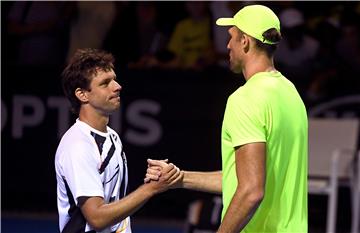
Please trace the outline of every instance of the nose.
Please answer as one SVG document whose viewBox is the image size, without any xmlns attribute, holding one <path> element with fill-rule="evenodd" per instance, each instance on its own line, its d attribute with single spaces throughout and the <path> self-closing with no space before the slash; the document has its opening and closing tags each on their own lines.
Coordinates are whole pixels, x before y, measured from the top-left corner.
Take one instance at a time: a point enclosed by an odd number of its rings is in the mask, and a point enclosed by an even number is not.
<svg viewBox="0 0 360 233">
<path fill-rule="evenodd" d="M 122 90 L 122 86 L 116 81 L 114 81 L 115 87 L 115 91 L 121 91 Z"/>
<path fill-rule="evenodd" d="M 229 28 L 228 31 L 228 35 L 229 33 L 228 38 L 227 49 L 230 50 L 230 46 L 231 36 L 231 29 L 233 28 Z"/>
</svg>

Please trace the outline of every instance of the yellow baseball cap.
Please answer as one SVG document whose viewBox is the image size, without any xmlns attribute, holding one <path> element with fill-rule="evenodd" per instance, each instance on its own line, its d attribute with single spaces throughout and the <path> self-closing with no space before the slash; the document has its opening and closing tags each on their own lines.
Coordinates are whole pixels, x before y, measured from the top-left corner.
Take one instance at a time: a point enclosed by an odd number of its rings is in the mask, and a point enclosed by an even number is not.
<svg viewBox="0 0 360 233">
<path fill-rule="evenodd" d="M 273 42 L 265 39 L 262 34 L 269 29 L 274 28 L 280 33 L 280 20 L 273 11 L 269 8 L 265 6 L 261 5 L 250 5 L 244 7 L 235 14 L 233 18 L 221 18 L 217 19 L 216 24 L 220 26 L 235 26 L 245 33 L 255 38 L 264 43 L 269 44 L 276 44 Z"/>
</svg>

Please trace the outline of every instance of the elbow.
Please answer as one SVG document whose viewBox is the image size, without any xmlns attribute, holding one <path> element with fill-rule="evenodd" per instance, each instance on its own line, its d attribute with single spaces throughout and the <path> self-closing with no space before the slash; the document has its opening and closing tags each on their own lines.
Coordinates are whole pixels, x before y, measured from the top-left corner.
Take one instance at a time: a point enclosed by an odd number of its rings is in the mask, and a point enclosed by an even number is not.
<svg viewBox="0 0 360 233">
<path fill-rule="evenodd" d="M 102 231 L 111 224 L 107 223 L 109 222 L 104 221 L 104 219 L 100 218 L 90 218 L 86 219 L 87 223 L 91 226 L 91 228 L 97 232 L 101 232 Z"/>
<path fill-rule="evenodd" d="M 80 197 L 78 200 L 79 207 L 80 205 L 81 212 L 86 221 L 93 230 L 98 231 L 96 232 L 102 231 L 116 221 L 113 216 L 112 218 L 111 212 L 105 203 L 102 197 Z"/>
<path fill-rule="evenodd" d="M 262 189 L 256 189 L 252 191 L 248 196 L 248 198 L 249 202 L 254 204 L 255 205 L 259 205 L 262 201 L 264 197 L 264 190 Z"/>
<path fill-rule="evenodd" d="M 94 219 L 92 220 L 88 220 L 88 224 L 92 227 L 91 228 L 97 232 L 101 232 L 106 227 L 105 225 L 101 223 L 101 221 Z"/>
<path fill-rule="evenodd" d="M 246 188 L 242 189 L 243 193 L 244 193 L 244 197 L 247 203 L 248 203 L 253 206 L 259 206 L 262 201 L 264 197 L 264 189 L 259 187 L 248 187 L 250 188 Z"/>
<path fill-rule="evenodd" d="M 87 222 L 93 230 L 97 232 L 101 232 L 102 231 L 106 229 L 104 228 L 110 227 L 110 226 L 115 224 L 124 220 L 125 218 L 118 219 L 114 219 L 110 220 L 109 218 L 99 217 L 94 217 L 94 216 L 91 218 L 87 218 L 86 220 Z"/>
</svg>

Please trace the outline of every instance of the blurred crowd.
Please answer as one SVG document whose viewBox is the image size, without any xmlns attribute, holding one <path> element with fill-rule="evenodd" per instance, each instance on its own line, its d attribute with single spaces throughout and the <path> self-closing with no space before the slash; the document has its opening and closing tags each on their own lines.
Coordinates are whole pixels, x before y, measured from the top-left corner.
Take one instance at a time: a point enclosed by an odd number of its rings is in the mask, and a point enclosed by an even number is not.
<svg viewBox="0 0 360 233">
<path fill-rule="evenodd" d="M 116 65 L 121 68 L 138 69 L 183 69 L 199 71 L 212 67 L 227 69 L 228 59 L 227 43 L 229 37 L 226 28 L 216 26 L 215 22 L 218 17 L 231 16 L 245 5 L 257 3 L 268 5 L 278 14 L 281 22 L 283 38 L 274 57 L 276 67 L 296 85 L 306 102 L 311 104 L 336 95 L 350 94 L 360 91 L 360 2 L 308 2 L 290 1 L 286 2 L 224 1 L 203 2 L 199 1 L 177 2 L 99 1 L 55 2 L 33 1 L 35 2 L 22 1 L 20 2 L 2 2 L 2 53 L 4 66 L 62 67 L 77 48 L 83 47 L 102 48 L 114 54 L 117 60 Z"/>
</svg>

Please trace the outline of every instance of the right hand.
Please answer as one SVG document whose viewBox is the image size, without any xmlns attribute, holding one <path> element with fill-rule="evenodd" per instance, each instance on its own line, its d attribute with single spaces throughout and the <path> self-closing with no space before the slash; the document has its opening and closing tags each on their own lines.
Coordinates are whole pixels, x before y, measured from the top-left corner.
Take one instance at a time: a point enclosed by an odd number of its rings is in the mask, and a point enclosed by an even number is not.
<svg viewBox="0 0 360 233">
<path fill-rule="evenodd" d="M 178 188 L 182 187 L 182 183 L 184 174 L 184 172 L 182 171 L 172 163 L 168 164 L 166 160 L 155 160 L 149 159 L 147 160 L 148 164 L 148 167 L 145 179 L 144 178 L 144 183 L 156 183 L 160 186 L 163 186 L 158 188 L 162 189 L 165 188 L 163 191 L 167 189 L 171 189 Z"/>
</svg>

